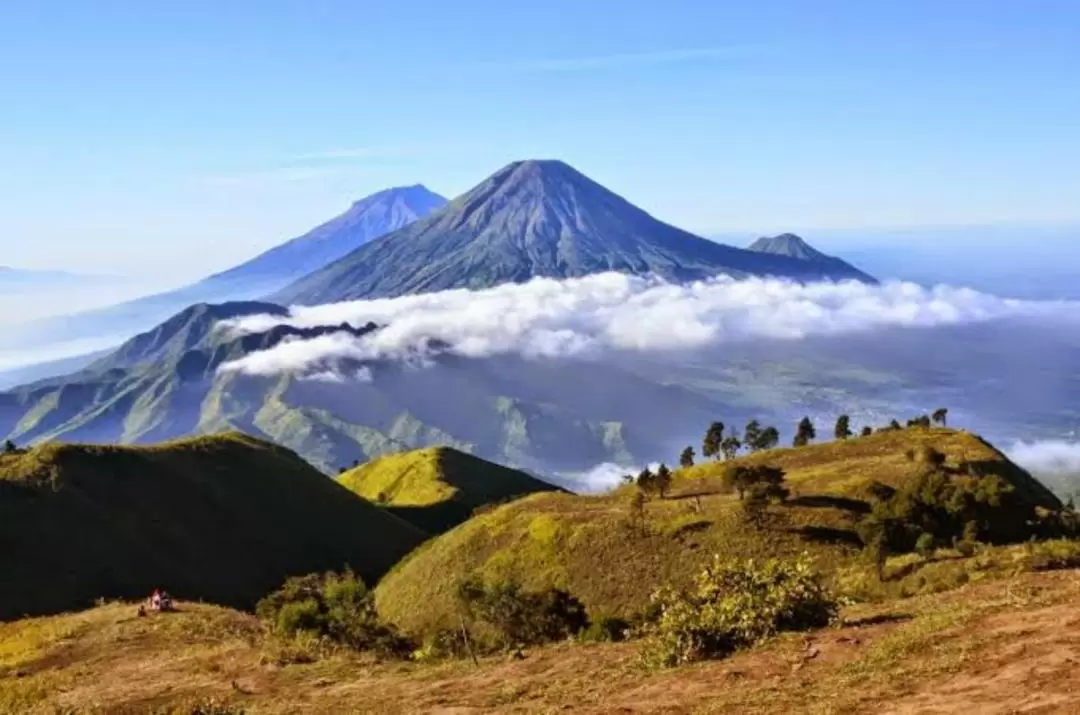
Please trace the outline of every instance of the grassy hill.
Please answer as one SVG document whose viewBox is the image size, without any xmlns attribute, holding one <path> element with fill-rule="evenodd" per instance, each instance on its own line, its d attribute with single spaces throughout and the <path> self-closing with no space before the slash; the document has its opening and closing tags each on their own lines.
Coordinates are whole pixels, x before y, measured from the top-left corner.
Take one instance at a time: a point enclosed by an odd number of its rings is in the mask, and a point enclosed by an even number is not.
<svg viewBox="0 0 1080 715">
<path fill-rule="evenodd" d="M 96 446 L 48 443 L 22 453 L 0 455 L 0 619 L 85 607 L 99 597 L 145 597 L 154 587 L 163 586 L 179 597 L 247 607 L 281 583 L 285 576 L 350 565 L 371 584 L 423 538 L 420 531 L 342 488 L 288 450 L 234 432 L 143 447 Z"/>
<path fill-rule="evenodd" d="M 651 592 L 664 583 L 684 583 L 716 553 L 747 557 L 792 556 L 807 550 L 826 573 L 835 574 L 864 559 L 856 525 L 870 509 L 864 492 L 872 480 L 896 486 L 920 473 L 921 467 L 906 456 L 906 452 L 928 444 L 947 456 L 946 465 L 976 464 L 983 474 L 996 474 L 1014 487 L 1026 506 L 1060 507 L 1058 500 L 1029 475 L 973 434 L 945 429 L 881 432 L 871 436 L 795 449 L 777 449 L 738 459 L 735 464 L 766 463 L 784 468 L 792 494 L 785 504 L 769 506 L 763 526 L 748 525 L 735 495 L 725 493 L 720 480 L 727 463 L 706 463 L 678 473 L 669 498 L 651 500 L 644 509 L 644 524 L 632 519 L 630 487 L 600 497 L 553 493 L 534 494 L 477 517 L 419 548 L 388 574 L 375 590 L 380 613 L 410 632 L 422 632 L 452 625 L 455 611 L 454 594 L 459 580 L 474 575 L 489 579 L 516 579 L 528 587 L 563 586 L 583 600 L 592 614 L 631 617 L 643 609 Z"/>
<path fill-rule="evenodd" d="M 440 533 L 468 519 L 476 508 L 540 491 L 559 491 L 556 487 L 520 471 L 508 468 L 449 447 L 433 447 L 408 452 L 386 455 L 348 471 L 338 477 L 338 482 L 360 496 L 377 503 L 428 533 Z"/>
</svg>

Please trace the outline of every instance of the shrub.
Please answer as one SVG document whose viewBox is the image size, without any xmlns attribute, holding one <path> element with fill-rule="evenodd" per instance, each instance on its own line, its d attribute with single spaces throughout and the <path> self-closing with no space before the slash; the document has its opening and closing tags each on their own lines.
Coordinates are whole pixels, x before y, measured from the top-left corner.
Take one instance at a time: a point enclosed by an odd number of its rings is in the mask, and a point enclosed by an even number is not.
<svg viewBox="0 0 1080 715">
<path fill-rule="evenodd" d="M 468 580 L 459 585 L 458 597 L 470 619 L 486 629 L 497 647 L 510 648 L 541 644 L 565 639 L 584 630 L 589 624 L 584 604 L 565 590 L 555 589 L 533 592 L 524 590 L 516 581 L 506 581 L 488 585 L 476 580 Z"/>
<path fill-rule="evenodd" d="M 664 588 L 655 593 L 652 600 L 658 617 L 643 628 L 646 638 L 644 656 L 646 663 L 652 666 L 672 667 L 700 660 L 723 657 L 738 649 L 756 644 L 778 632 L 804 630 L 825 626 L 837 616 L 838 603 L 825 589 L 806 554 L 792 563 L 774 559 L 761 563 L 751 560 L 744 563 L 722 560 L 718 557 L 697 578 L 692 588 L 686 591 Z"/>
<path fill-rule="evenodd" d="M 282 587 L 259 602 L 255 612 L 273 634 L 288 639 L 296 639 L 303 636 L 320 638 L 360 651 L 374 651 L 382 655 L 405 656 L 411 649 L 409 643 L 379 619 L 371 594 L 361 580 L 350 569 L 342 573 L 311 574 L 288 579 Z"/>
<path fill-rule="evenodd" d="M 917 538 L 915 545 L 915 551 L 924 558 L 930 558 L 934 552 L 935 542 L 933 535 L 924 532 Z"/>
<path fill-rule="evenodd" d="M 601 616 L 591 622 L 581 635 L 581 640 L 588 642 L 620 642 L 626 639 L 631 628 L 630 622 L 620 618 L 608 616 Z"/>
</svg>

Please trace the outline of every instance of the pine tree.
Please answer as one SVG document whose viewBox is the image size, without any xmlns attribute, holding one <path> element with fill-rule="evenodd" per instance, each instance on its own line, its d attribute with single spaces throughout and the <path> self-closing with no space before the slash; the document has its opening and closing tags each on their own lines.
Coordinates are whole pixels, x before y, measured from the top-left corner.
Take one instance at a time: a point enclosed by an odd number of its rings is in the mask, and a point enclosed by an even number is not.
<svg viewBox="0 0 1080 715">
<path fill-rule="evenodd" d="M 719 458 L 722 454 L 721 450 L 724 439 L 724 435 L 725 425 L 721 422 L 717 421 L 712 423 L 708 429 L 704 438 L 702 448 L 702 456 L 709 458 Z"/>
<path fill-rule="evenodd" d="M 816 438 L 816 431 L 809 417 L 804 417 L 799 423 L 797 427 L 797 431 L 793 441 L 793 446 L 798 447 L 802 447 L 808 445 L 812 440 Z"/>
<path fill-rule="evenodd" d="M 758 451 L 759 447 L 762 429 L 759 421 L 755 419 L 749 422 L 746 426 L 743 440 L 748 449 L 752 451 Z"/>
<path fill-rule="evenodd" d="M 672 483 L 672 474 L 668 467 L 662 462 L 654 476 L 654 481 L 655 489 L 661 498 L 665 497 Z"/>
<path fill-rule="evenodd" d="M 837 440 L 844 440 L 852 436 L 852 432 L 850 428 L 850 417 L 845 414 L 838 417 L 834 431 L 834 435 Z"/>
</svg>

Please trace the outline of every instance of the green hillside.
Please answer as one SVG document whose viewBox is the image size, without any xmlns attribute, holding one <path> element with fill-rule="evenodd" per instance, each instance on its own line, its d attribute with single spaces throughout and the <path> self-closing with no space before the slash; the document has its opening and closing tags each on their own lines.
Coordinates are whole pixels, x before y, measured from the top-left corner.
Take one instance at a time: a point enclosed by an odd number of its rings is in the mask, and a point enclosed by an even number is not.
<svg viewBox="0 0 1080 715">
<path fill-rule="evenodd" d="M 99 597 L 145 597 L 154 587 L 164 587 L 179 597 L 248 607 L 288 576 L 349 565 L 371 584 L 424 538 L 417 529 L 342 488 L 288 450 L 236 433 L 140 447 L 97 446 L 49 443 L 22 453 L 0 455 L 0 619 L 86 607 Z"/>
<path fill-rule="evenodd" d="M 429 533 L 440 533 L 468 519 L 476 508 L 536 492 L 559 491 L 556 487 L 520 471 L 508 468 L 449 447 L 434 447 L 413 451 L 386 455 L 348 471 L 337 477 L 340 483 L 358 495 L 381 505 Z"/>
<path fill-rule="evenodd" d="M 642 519 L 636 519 L 631 506 L 634 487 L 625 487 L 603 496 L 581 496 L 559 493 L 534 494 L 478 516 L 419 548 L 384 578 L 375 591 L 380 612 L 407 630 L 417 632 L 453 625 L 455 585 L 466 577 L 477 576 L 490 580 L 513 579 L 533 588 L 564 587 L 582 599 L 592 613 L 632 617 L 643 609 L 651 592 L 662 583 L 684 583 L 716 553 L 744 557 L 785 557 L 808 551 L 827 574 L 865 559 L 857 524 L 871 508 L 866 493 L 871 481 L 898 486 L 916 477 L 924 468 L 906 453 L 929 445 L 947 456 L 946 467 L 978 468 L 981 474 L 998 476 L 1015 488 L 1023 510 L 1060 507 L 1058 500 L 1033 478 L 979 438 L 968 433 L 944 429 L 912 429 L 794 449 L 776 449 L 724 463 L 702 464 L 677 474 L 669 497 L 647 502 Z M 762 525 L 748 525 L 738 498 L 723 487 L 722 475 L 727 466 L 762 464 L 783 468 L 791 494 L 785 503 L 767 507 Z"/>
</svg>

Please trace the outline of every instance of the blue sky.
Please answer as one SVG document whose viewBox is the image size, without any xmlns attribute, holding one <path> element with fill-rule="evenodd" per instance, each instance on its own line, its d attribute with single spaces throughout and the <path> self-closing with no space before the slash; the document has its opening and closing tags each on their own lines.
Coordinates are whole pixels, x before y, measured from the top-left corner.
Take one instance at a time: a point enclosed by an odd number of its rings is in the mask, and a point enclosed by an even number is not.
<svg viewBox="0 0 1080 715">
<path fill-rule="evenodd" d="M 144 274 L 177 281 L 226 267 L 338 213 L 354 199 L 390 185 L 421 182 L 446 195 L 458 194 L 509 161 L 531 157 L 560 157 L 661 218 L 700 233 L 1010 222 L 1080 222 L 1080 3 L 1072 0 L 714 1 L 545 0 L 541 2 L 228 2 L 142 3 L 98 1 L 11 4 L 0 23 L 0 263 L 22 267 Z"/>
</svg>

